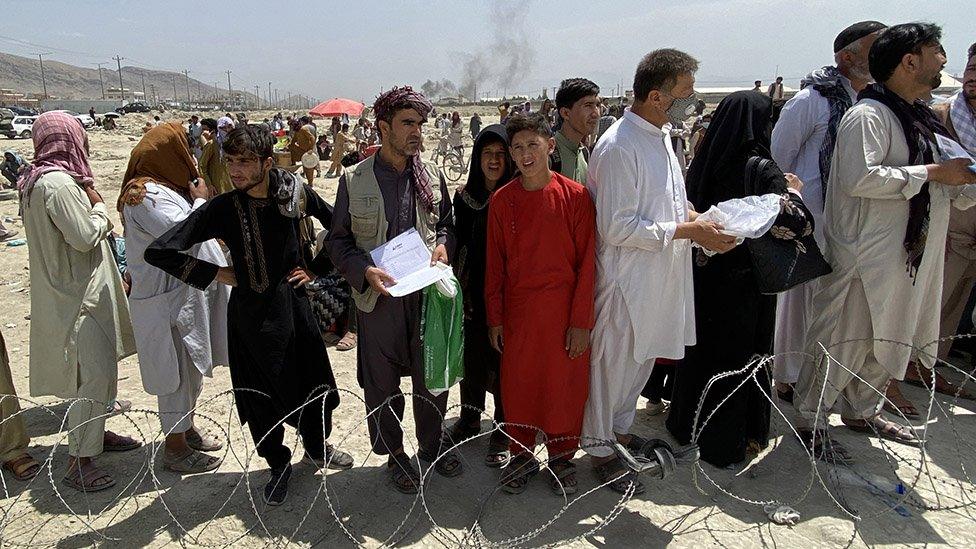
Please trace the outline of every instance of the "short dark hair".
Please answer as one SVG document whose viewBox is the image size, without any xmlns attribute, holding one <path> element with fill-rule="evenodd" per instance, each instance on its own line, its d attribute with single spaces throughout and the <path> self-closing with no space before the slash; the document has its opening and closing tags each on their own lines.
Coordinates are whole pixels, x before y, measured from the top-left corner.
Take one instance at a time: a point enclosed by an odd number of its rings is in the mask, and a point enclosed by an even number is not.
<svg viewBox="0 0 976 549">
<path fill-rule="evenodd" d="M 869 53 L 869 69 L 872 76 L 878 83 L 883 83 L 890 79 L 906 54 L 920 54 L 923 46 L 929 46 L 941 42 L 942 30 L 937 24 L 916 22 L 896 25 L 885 29 L 873 44 Z"/>
<path fill-rule="evenodd" d="M 253 124 L 239 125 L 229 132 L 225 138 L 222 147 L 224 153 L 230 155 L 245 155 L 252 154 L 262 160 L 272 157 L 275 140 L 271 132 L 268 128 Z"/>
<path fill-rule="evenodd" d="M 635 75 L 633 88 L 635 100 L 644 101 L 652 90 L 670 91 L 676 83 L 678 77 L 684 74 L 695 73 L 698 69 L 698 61 L 688 54 L 675 49 L 667 48 L 653 51 L 644 56 L 638 65 Z"/>
<path fill-rule="evenodd" d="M 547 139 L 551 137 L 552 133 L 548 121 L 545 116 L 540 113 L 532 113 L 527 115 L 521 114 L 516 114 L 509 117 L 506 122 L 505 129 L 510 143 L 516 134 L 522 131 L 531 131 Z"/>
<path fill-rule="evenodd" d="M 761 80 L 757 80 L 755 81 L 754 82 L 755 85 L 760 85 L 762 81 Z"/>
<path fill-rule="evenodd" d="M 555 97 L 557 109 L 566 108 L 572 108 L 576 102 L 585 97 L 599 94 L 600 90 L 599 86 L 587 79 L 583 78 L 569 78 L 562 81 Z"/>
<path fill-rule="evenodd" d="M 343 123 L 341 129 L 342 127 L 342 131 L 345 131 L 349 129 L 349 124 L 347 123 Z"/>
<path fill-rule="evenodd" d="M 976 56 L 976 43 L 974 43 L 968 48 L 967 62 L 975 56 Z"/>
<path fill-rule="evenodd" d="M 784 78 L 782 76 L 778 76 L 776 79 L 777 82 L 782 82 Z"/>
</svg>

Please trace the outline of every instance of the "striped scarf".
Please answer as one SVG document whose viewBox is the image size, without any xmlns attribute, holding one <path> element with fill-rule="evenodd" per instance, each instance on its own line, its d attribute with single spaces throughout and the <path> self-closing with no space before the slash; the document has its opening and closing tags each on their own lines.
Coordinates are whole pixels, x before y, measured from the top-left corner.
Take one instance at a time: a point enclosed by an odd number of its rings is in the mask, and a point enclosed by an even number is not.
<svg viewBox="0 0 976 549">
<path fill-rule="evenodd" d="M 829 109 L 828 127 L 819 151 L 819 164 L 821 179 L 822 198 L 826 204 L 827 183 L 830 171 L 838 126 L 844 114 L 854 104 L 843 82 L 842 76 L 836 67 L 826 66 L 805 77 L 801 82 L 801 89 L 810 86 L 828 101 Z"/>
<path fill-rule="evenodd" d="M 961 89 L 951 100 L 950 109 L 949 111 L 952 124 L 959 138 L 960 143 L 971 155 L 976 155 L 976 116 L 971 108 Z"/>
</svg>

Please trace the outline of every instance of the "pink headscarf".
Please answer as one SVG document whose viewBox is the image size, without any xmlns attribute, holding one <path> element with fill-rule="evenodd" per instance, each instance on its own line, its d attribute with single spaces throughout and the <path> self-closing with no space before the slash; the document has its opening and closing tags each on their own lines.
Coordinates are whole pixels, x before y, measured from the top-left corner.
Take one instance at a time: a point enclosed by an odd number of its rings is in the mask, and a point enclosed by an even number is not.
<svg viewBox="0 0 976 549">
<path fill-rule="evenodd" d="M 80 121 L 73 116 L 61 111 L 52 111 L 41 114 L 35 121 L 32 128 L 32 136 L 34 148 L 34 161 L 24 172 L 17 183 L 22 204 L 26 204 L 34 185 L 40 177 L 48 173 L 58 171 L 68 174 L 80 185 L 85 187 L 94 185 L 94 179 L 88 157 L 88 139 L 87 134 Z"/>
</svg>

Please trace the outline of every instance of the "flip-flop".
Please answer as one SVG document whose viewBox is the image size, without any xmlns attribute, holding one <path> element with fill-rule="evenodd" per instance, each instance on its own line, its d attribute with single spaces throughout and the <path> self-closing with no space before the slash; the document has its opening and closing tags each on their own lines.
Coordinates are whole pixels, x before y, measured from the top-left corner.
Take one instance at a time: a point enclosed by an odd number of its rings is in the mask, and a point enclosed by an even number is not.
<svg viewBox="0 0 976 549">
<path fill-rule="evenodd" d="M 3 468 L 11 472 L 16 479 L 22 481 L 26 481 L 35 477 L 39 472 L 41 468 L 40 464 L 30 455 L 25 453 L 21 456 L 3 463 Z"/>
<path fill-rule="evenodd" d="M 172 458 L 164 453 L 163 459 L 164 467 L 168 470 L 179 473 L 188 474 L 193 474 L 211 471 L 218 468 L 222 464 L 222 459 L 218 457 L 206 454 L 191 448 L 187 454 L 177 458 Z"/>
<path fill-rule="evenodd" d="M 853 420 L 842 418 L 843 423 L 850 429 L 856 432 L 876 435 L 881 438 L 902 444 L 919 447 L 922 441 L 914 435 L 912 428 L 892 421 L 889 421 L 879 416 L 875 416 L 869 420 Z"/>
<path fill-rule="evenodd" d="M 77 460 L 67 474 L 62 480 L 63 483 L 77 490 L 85 493 L 102 491 L 113 487 L 116 483 L 115 479 L 97 467 L 90 461 L 84 465 L 78 466 Z M 107 482 L 100 484 L 96 483 L 101 480 L 107 480 Z"/>
</svg>

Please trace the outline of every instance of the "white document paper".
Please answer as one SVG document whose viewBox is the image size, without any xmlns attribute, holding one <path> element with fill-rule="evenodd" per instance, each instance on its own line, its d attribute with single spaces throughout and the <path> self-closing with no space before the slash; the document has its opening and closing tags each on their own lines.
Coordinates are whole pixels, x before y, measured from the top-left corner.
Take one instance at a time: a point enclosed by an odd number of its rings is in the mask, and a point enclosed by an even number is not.
<svg viewBox="0 0 976 549">
<path fill-rule="evenodd" d="M 393 297 L 401 297 L 413 293 L 439 281 L 452 273 L 451 267 L 437 265 L 430 266 L 431 254 L 416 229 L 410 229 L 370 252 L 371 257 L 375 265 L 382 269 L 395 279 L 396 284 L 386 287 Z"/>
</svg>

